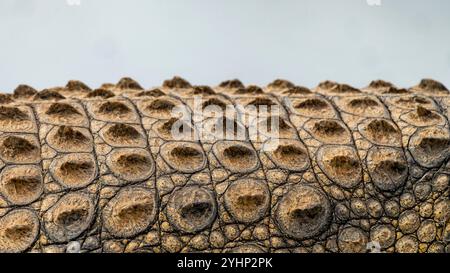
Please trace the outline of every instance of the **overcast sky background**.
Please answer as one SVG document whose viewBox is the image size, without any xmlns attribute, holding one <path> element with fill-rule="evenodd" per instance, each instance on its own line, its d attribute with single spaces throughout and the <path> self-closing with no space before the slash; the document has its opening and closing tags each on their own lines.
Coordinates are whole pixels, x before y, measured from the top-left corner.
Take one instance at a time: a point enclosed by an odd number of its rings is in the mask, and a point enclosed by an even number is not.
<svg viewBox="0 0 450 273">
<path fill-rule="evenodd" d="M 67 3 L 76 0 L 0 0 L 0 91 L 11 92 L 18 84 L 25 83 L 40 89 L 64 84 L 70 79 L 79 79 L 94 88 L 105 82 L 116 82 L 123 76 L 131 76 L 147 87 L 157 86 L 165 79 L 179 74 L 195 84 L 216 84 L 226 79 L 239 77 L 243 82 L 264 85 L 276 78 L 285 78 L 309 87 L 316 86 L 318 82 L 328 79 L 349 83 L 358 87 L 366 86 L 371 80 L 381 78 L 405 87 L 415 85 L 421 78 L 432 77 L 450 87 L 450 0 L 382 0 L 381 7 L 369 6 L 366 0 L 106 0 L 81 0 L 80 6 L 72 6 Z"/>
</svg>

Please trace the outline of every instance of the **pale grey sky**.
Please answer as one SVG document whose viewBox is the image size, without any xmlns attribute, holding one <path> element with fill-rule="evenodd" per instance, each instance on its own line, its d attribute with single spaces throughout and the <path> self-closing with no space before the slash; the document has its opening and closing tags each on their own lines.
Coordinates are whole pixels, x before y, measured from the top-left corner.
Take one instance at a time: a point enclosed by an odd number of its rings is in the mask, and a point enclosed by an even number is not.
<svg viewBox="0 0 450 273">
<path fill-rule="evenodd" d="M 216 84 L 223 80 L 237 77 L 246 83 L 265 84 L 276 78 L 286 78 L 299 84 L 311 87 L 323 80 L 329 79 L 349 83 L 358 87 L 367 85 L 371 80 L 381 78 L 406 87 L 416 84 L 423 77 L 435 78 L 450 87 L 450 0 L 383 0 L 380 7 L 369 6 L 365 0 L 101 0 L 81 0 L 81 6 L 72 6 L 67 3 L 75 0 L 0 0 L 0 91 L 11 92 L 18 84 L 27 83 L 38 89 L 65 84 L 68 79 L 79 79 L 96 88 L 103 82 L 116 82 L 123 76 L 131 76 L 147 87 L 159 85 L 163 80 L 174 75 L 181 75 L 194 84 Z"/>
</svg>

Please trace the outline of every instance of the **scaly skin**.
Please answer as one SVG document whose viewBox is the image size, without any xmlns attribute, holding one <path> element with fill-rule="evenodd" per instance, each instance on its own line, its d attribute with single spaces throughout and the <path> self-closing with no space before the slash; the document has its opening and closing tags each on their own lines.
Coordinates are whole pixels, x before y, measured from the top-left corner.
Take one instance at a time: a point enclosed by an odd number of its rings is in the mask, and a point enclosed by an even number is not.
<svg viewBox="0 0 450 273">
<path fill-rule="evenodd" d="M 438 82 L 427 80 L 410 89 L 399 89 L 387 82 L 375 81 L 362 90 L 332 82 L 324 82 L 312 90 L 278 79 L 266 87 L 244 86 L 237 80 L 227 81 L 217 87 L 193 86 L 176 76 L 156 89 L 146 91 L 135 81 L 125 77 L 117 85 L 107 84 L 94 91 L 79 81 L 70 81 L 65 88 L 53 88 L 38 92 L 27 86 L 19 86 L 13 94 L 0 96 L 0 252 L 357 252 L 368 252 L 371 245 L 383 252 L 450 252 L 450 202 L 449 198 L 450 158 L 449 118 L 450 96 L 447 89 Z M 185 131 L 178 132 L 184 139 L 174 139 L 170 131 L 176 120 L 169 113 L 176 106 L 185 107 L 194 122 L 185 124 L 196 136 L 212 131 L 225 121 L 234 125 L 225 140 L 214 136 L 192 140 Z M 279 140 L 262 136 L 252 137 L 254 125 L 268 122 L 269 115 L 261 114 L 256 117 L 242 111 L 238 105 L 279 107 Z M 212 105 L 220 108 L 231 107 L 233 114 L 224 119 L 199 110 Z M 250 126 L 242 124 L 236 117 L 250 118 Z M 201 96 L 201 104 L 195 104 L 194 95 Z M 274 150 L 263 149 L 274 142 Z"/>
</svg>

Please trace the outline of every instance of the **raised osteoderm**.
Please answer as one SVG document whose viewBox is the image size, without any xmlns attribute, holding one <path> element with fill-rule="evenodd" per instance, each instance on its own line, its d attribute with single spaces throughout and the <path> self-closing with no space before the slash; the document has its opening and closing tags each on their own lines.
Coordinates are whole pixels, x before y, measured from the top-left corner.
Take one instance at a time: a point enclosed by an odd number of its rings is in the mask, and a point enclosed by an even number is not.
<svg viewBox="0 0 450 273">
<path fill-rule="evenodd" d="M 311 89 L 280 78 L 265 86 L 245 85 L 237 79 L 227 80 L 216 86 L 193 85 L 181 77 L 173 77 L 158 87 L 147 89 L 131 78 L 124 78 L 116 84 L 104 84 L 96 90 L 79 81 L 69 81 L 65 87 L 50 88 L 39 91 L 27 85 L 19 85 L 12 94 L 0 94 L 0 252 L 72 252 L 67 246 L 76 244 L 81 252 L 288 252 L 450 252 L 450 206 L 449 191 L 450 169 L 450 94 L 444 84 L 426 78 L 412 88 L 401 88 L 378 79 L 363 89 L 327 80 Z"/>
</svg>

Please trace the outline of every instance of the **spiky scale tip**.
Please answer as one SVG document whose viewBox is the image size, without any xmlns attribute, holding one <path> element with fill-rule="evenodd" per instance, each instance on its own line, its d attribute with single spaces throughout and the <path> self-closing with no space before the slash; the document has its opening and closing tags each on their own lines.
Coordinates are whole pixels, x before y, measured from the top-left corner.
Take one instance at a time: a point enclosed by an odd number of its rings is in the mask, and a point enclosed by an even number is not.
<svg viewBox="0 0 450 273">
<path fill-rule="evenodd" d="M 219 87 L 226 88 L 236 88 L 240 89 L 241 88 L 245 88 L 244 84 L 238 79 L 231 79 L 233 80 L 228 80 L 223 82 L 219 84 Z"/>
<path fill-rule="evenodd" d="M 38 91 L 32 87 L 27 85 L 19 85 L 14 91 L 14 97 L 17 98 L 26 98 L 31 97 L 38 93 Z"/>
<path fill-rule="evenodd" d="M 211 87 L 203 85 L 199 86 L 194 86 L 194 89 L 193 94 L 198 95 L 211 95 L 215 94 L 215 92 Z"/>
<path fill-rule="evenodd" d="M 61 100 L 65 99 L 65 96 L 64 96 L 58 92 L 62 89 L 60 88 L 52 88 L 50 89 L 45 89 L 39 92 L 34 96 L 34 100 Z"/>
<path fill-rule="evenodd" d="M 339 83 L 332 81 L 326 80 L 328 81 L 326 81 L 319 83 L 318 87 L 321 89 L 329 90 L 334 88 L 340 85 L 339 84 Z"/>
<path fill-rule="evenodd" d="M 91 91 L 91 88 L 84 83 L 80 81 L 76 80 L 70 80 L 66 85 L 66 89 L 70 91 Z"/>
<path fill-rule="evenodd" d="M 138 82 L 129 77 L 124 77 L 117 83 L 116 87 L 121 90 L 127 90 L 125 89 L 136 90 L 144 90 Z"/>
<path fill-rule="evenodd" d="M 277 79 L 275 80 L 269 84 L 268 85 L 269 88 L 288 89 L 290 89 L 295 87 L 295 85 L 291 82 L 287 80 L 281 79 Z"/>
<path fill-rule="evenodd" d="M 377 89 L 382 88 L 392 88 L 396 87 L 391 83 L 383 80 L 377 80 L 373 81 L 369 84 L 369 88 Z"/>
<path fill-rule="evenodd" d="M 256 85 L 250 85 L 245 88 L 240 88 L 234 92 L 236 93 L 234 94 L 263 94 L 264 92 L 262 88 Z"/>
<path fill-rule="evenodd" d="M 100 89 L 95 89 L 95 90 L 87 94 L 86 98 L 92 98 L 99 97 L 107 99 L 108 98 L 114 97 L 115 95 L 113 92 L 107 89 L 99 88 Z"/>
<path fill-rule="evenodd" d="M 432 79 L 422 79 L 418 87 L 425 90 L 430 91 L 444 91 L 448 92 L 448 90 L 446 87 L 446 86 L 439 82 Z"/>
<path fill-rule="evenodd" d="M 173 89 L 180 89 L 189 88 L 193 87 L 191 85 L 188 81 L 183 78 L 178 76 L 175 76 L 171 79 L 165 80 L 163 83 L 163 87 Z"/>
</svg>

